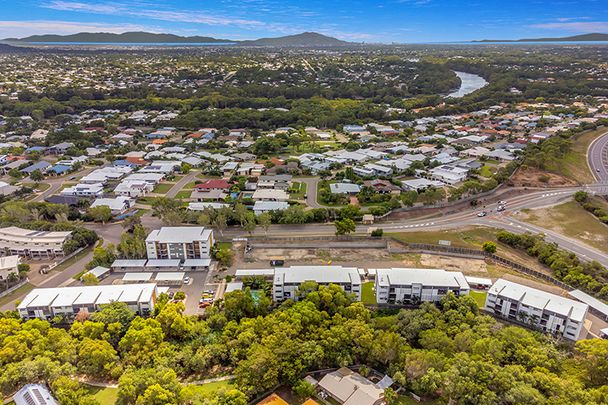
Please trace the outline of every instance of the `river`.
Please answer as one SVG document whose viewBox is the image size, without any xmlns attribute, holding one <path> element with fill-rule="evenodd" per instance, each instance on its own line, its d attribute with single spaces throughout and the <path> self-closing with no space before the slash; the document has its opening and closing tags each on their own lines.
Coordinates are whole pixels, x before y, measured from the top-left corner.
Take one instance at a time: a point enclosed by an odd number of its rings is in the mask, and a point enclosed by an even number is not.
<svg viewBox="0 0 608 405">
<path fill-rule="evenodd" d="M 484 87 L 489 83 L 482 77 L 478 75 L 463 72 L 455 71 L 456 75 L 460 78 L 461 82 L 461 87 L 456 91 L 451 93 L 446 97 L 460 98 Z"/>
</svg>

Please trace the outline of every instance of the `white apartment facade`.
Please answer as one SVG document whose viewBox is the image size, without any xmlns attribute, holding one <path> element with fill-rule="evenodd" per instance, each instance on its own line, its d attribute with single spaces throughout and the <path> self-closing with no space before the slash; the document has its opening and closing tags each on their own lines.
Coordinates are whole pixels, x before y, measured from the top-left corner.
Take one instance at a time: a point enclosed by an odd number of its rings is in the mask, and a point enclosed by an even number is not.
<svg viewBox="0 0 608 405">
<path fill-rule="evenodd" d="M 12 227 L 0 228 L 0 256 L 4 256 L 17 255 L 22 257 L 37 258 L 51 258 L 64 255 L 64 245 L 66 241 L 70 239 L 72 232 L 54 232 L 30 230 L 11 226 Z"/>
<path fill-rule="evenodd" d="M 11 274 L 19 275 L 18 267 L 20 263 L 20 256 L 15 255 L 0 257 L 0 281 L 7 280 Z"/>
<path fill-rule="evenodd" d="M 164 227 L 150 233 L 146 239 L 146 247 L 148 259 L 178 259 L 182 260 L 193 259 L 208 259 L 211 255 L 211 250 L 215 242 L 212 230 L 201 227 Z"/>
<path fill-rule="evenodd" d="M 357 300 L 361 300 L 361 279 L 358 268 L 337 266 L 289 266 L 291 267 L 274 268 L 273 289 L 273 299 L 278 302 L 288 299 L 297 299 L 297 291 L 301 284 L 307 281 L 313 281 L 320 285 L 325 285 L 334 284 L 339 286 L 347 293 L 354 294 Z"/>
<path fill-rule="evenodd" d="M 485 306 L 486 310 L 500 317 L 528 324 L 532 327 L 556 335 L 560 335 L 569 340 L 575 341 L 586 338 L 584 326 L 588 305 L 577 301 L 502 279 L 498 279 L 488 291 Z"/>
<path fill-rule="evenodd" d="M 91 313 L 98 311 L 104 305 L 114 302 L 122 302 L 127 304 L 129 308 L 143 316 L 149 315 L 153 310 L 158 294 L 156 284 L 152 283 L 144 284 L 110 285 L 45 288 L 37 288 L 28 293 L 17 308 L 20 315 L 23 319 L 51 319 L 56 316 L 65 316 L 71 319 L 82 310 Z"/>
<path fill-rule="evenodd" d="M 450 272 L 440 269 L 391 268 L 384 269 L 376 269 L 376 299 L 378 304 L 417 304 L 423 302 L 436 302 L 446 295 L 451 292 L 457 296 L 468 295 L 470 288 L 464 276 L 461 272 Z"/>
</svg>

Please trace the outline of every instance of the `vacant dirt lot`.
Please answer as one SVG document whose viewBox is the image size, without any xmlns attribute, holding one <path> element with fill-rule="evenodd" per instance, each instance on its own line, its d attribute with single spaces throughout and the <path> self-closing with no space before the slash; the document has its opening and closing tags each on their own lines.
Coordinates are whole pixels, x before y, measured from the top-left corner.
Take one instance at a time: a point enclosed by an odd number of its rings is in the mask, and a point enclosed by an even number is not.
<svg viewBox="0 0 608 405">
<path fill-rule="evenodd" d="M 514 175 L 511 180 L 512 185 L 518 187 L 538 187 L 542 188 L 546 187 L 573 186 L 578 184 L 572 180 L 560 175 L 539 170 L 535 168 L 527 167 L 525 168 L 520 168 Z"/>
</svg>

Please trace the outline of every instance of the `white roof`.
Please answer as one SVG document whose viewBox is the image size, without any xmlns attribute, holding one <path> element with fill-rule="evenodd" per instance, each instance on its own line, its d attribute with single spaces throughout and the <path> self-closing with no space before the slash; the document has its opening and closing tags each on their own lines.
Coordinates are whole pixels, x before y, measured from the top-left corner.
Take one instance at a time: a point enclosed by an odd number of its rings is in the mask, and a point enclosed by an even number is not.
<svg viewBox="0 0 608 405">
<path fill-rule="evenodd" d="M 114 268 L 119 267 L 144 267 L 146 263 L 146 259 L 117 259 L 112 263 L 112 267 Z"/>
<path fill-rule="evenodd" d="M 51 288 L 36 288 L 29 292 L 18 307 L 18 309 L 26 309 L 32 307 L 53 307 L 96 304 L 97 305 L 109 303 L 113 301 L 128 302 L 140 301 L 141 302 L 149 302 L 153 294 L 156 290 L 156 284 L 148 283 L 146 284 L 102 285 L 94 286 L 63 287 Z"/>
<path fill-rule="evenodd" d="M 254 276 L 274 276 L 275 272 L 274 269 L 242 269 L 236 271 L 235 276 L 237 278 L 241 277 Z"/>
<path fill-rule="evenodd" d="M 387 268 L 383 269 L 377 269 L 377 281 L 378 285 L 386 286 L 395 285 L 403 285 L 422 284 L 423 286 L 440 287 L 448 287 L 459 288 L 468 290 L 469 286 L 464 276 L 461 272 L 450 272 L 440 269 L 427 269 L 405 268 Z"/>
<path fill-rule="evenodd" d="M 275 281 L 281 284 L 286 283 L 301 283 L 307 281 L 315 281 L 319 283 L 344 283 L 361 284 L 361 278 L 358 269 L 354 267 L 330 266 L 289 266 L 291 267 L 274 268 L 275 276 Z"/>
<path fill-rule="evenodd" d="M 99 266 L 96 267 L 90 270 L 86 273 L 84 274 L 91 274 L 95 276 L 95 277 L 99 277 L 102 276 L 107 273 L 110 272 L 110 269 L 105 267 Z"/>
<path fill-rule="evenodd" d="M 121 196 L 113 198 L 99 198 L 94 201 L 91 205 L 91 207 L 106 206 L 113 210 L 121 210 L 125 208 L 125 204 L 130 205 L 131 199 L 127 197 Z"/>
<path fill-rule="evenodd" d="M 185 267 L 208 267 L 211 263 L 211 259 L 207 258 L 203 258 L 199 259 L 185 259 L 183 265 Z"/>
<path fill-rule="evenodd" d="M 10 226 L 12 227 L 0 228 L 0 238 L 27 243 L 43 241 L 46 243 L 53 242 L 60 243 L 70 236 L 72 232 L 55 232 L 39 231 Z"/>
<path fill-rule="evenodd" d="M 140 272 L 136 273 L 127 273 L 123 276 L 122 281 L 149 281 L 152 277 L 153 273 L 151 272 Z"/>
<path fill-rule="evenodd" d="M 179 259 L 149 259 L 146 264 L 146 267 L 179 267 L 181 260 Z"/>
<path fill-rule="evenodd" d="M 484 285 L 491 286 L 492 284 L 492 280 L 487 278 L 474 277 L 470 276 L 465 276 L 465 280 L 466 279 L 468 283 L 473 284 Z"/>
<path fill-rule="evenodd" d="M 253 207 L 253 211 L 264 211 L 281 210 L 285 210 L 289 208 L 289 204 L 285 201 L 256 201 Z"/>
<path fill-rule="evenodd" d="M 489 289 L 489 293 L 503 297 L 509 298 L 528 306 L 553 312 L 579 322 L 584 320 L 586 313 L 588 309 L 588 305 L 550 293 L 502 279 L 498 279 L 494 285 Z"/>
<path fill-rule="evenodd" d="M 580 290 L 576 290 L 568 292 L 568 294 L 578 300 L 588 305 L 598 311 L 608 316 L 608 304 L 605 303 L 587 294 Z"/>
<path fill-rule="evenodd" d="M 243 283 L 241 282 L 229 282 L 231 283 L 227 283 L 226 286 L 225 293 L 233 292 L 234 291 L 238 291 L 243 289 Z"/>
<path fill-rule="evenodd" d="M 158 273 L 155 278 L 155 281 L 179 281 L 183 280 L 185 276 L 185 272 L 161 272 L 163 273 Z"/>
<path fill-rule="evenodd" d="M 16 267 L 19 265 L 20 261 L 20 257 L 17 255 L 13 255 L 11 256 L 6 256 L 0 257 L 0 270 L 17 268 Z"/>
<path fill-rule="evenodd" d="M 208 240 L 212 232 L 213 231 L 203 228 L 205 227 L 164 227 L 158 230 L 153 230 L 146 239 L 146 242 L 151 242 L 156 241 L 166 243 L 189 243 L 193 241 Z"/>
</svg>

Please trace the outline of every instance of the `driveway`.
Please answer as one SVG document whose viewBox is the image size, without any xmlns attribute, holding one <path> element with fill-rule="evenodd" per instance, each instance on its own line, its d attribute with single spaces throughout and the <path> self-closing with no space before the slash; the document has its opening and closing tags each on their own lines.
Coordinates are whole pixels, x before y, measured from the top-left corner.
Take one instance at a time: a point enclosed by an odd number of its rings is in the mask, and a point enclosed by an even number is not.
<svg viewBox="0 0 608 405">
<path fill-rule="evenodd" d="M 320 178 L 316 177 L 305 177 L 301 178 L 295 178 L 292 180 L 303 183 L 307 184 L 307 188 L 306 195 L 307 193 L 306 203 L 308 207 L 313 208 L 323 208 L 324 206 L 318 203 L 317 199 L 317 195 L 318 183 L 320 182 Z"/>
<path fill-rule="evenodd" d="M 197 179 L 197 175 L 200 174 L 200 171 L 192 170 L 175 184 L 164 196 L 170 198 L 175 198 L 178 193 L 189 183 L 194 181 Z"/>
</svg>

